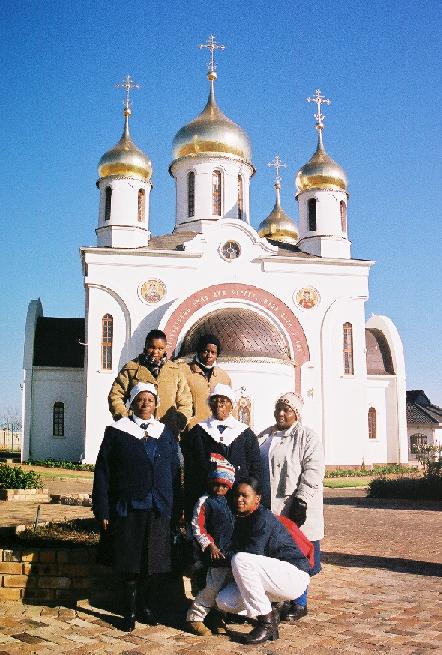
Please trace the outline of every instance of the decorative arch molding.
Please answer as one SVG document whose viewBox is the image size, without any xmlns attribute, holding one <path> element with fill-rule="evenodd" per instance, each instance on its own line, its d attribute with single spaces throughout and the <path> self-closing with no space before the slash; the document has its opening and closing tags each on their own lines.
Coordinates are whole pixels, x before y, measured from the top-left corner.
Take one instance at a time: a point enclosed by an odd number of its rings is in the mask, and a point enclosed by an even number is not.
<svg viewBox="0 0 442 655">
<path fill-rule="evenodd" d="M 249 307 L 254 306 L 261 309 L 274 318 L 275 322 L 283 328 L 288 338 L 293 353 L 296 372 L 296 386 L 298 391 L 300 386 L 300 368 L 309 358 L 309 351 L 306 337 L 299 321 L 291 309 L 275 296 L 269 292 L 251 285 L 236 283 L 225 283 L 208 287 L 195 292 L 182 302 L 164 319 L 164 323 L 161 327 L 168 336 L 168 355 L 172 356 L 178 345 L 184 329 L 189 329 L 189 323 L 194 315 L 198 312 L 198 318 L 202 317 L 201 310 L 207 308 L 206 314 L 211 313 L 213 304 L 219 305 L 220 301 L 242 303 Z"/>
<path fill-rule="evenodd" d="M 98 284 L 87 284 L 88 288 L 98 289 L 107 293 L 115 300 L 120 307 L 123 314 L 125 320 L 126 332 L 125 342 L 127 343 L 131 336 L 131 322 L 130 313 L 126 304 L 119 294 L 104 285 Z"/>
</svg>

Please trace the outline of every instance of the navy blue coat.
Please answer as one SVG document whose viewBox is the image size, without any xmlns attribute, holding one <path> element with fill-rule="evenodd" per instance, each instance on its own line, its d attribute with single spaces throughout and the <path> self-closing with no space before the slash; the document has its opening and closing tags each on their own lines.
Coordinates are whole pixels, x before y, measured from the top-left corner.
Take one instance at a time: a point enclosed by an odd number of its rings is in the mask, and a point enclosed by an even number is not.
<svg viewBox="0 0 442 655">
<path fill-rule="evenodd" d="M 262 555 L 285 561 L 308 573 L 310 572 L 310 565 L 308 560 L 296 545 L 288 531 L 271 511 L 261 505 L 254 512 L 246 516 L 237 516 L 231 542 L 231 546 L 229 550 L 229 559 L 238 552 L 245 552 L 258 555 Z"/>
<path fill-rule="evenodd" d="M 229 461 L 235 468 L 235 479 L 251 476 L 262 482 L 262 467 L 257 437 L 250 428 L 246 428 L 232 443 L 227 446 L 214 440 L 200 425 L 196 425 L 186 434 L 182 435 L 181 446 L 184 458 L 184 491 L 186 519 L 191 520 L 194 506 L 198 499 L 206 493 L 208 476 L 210 469 L 210 453 L 219 453 Z"/>
<path fill-rule="evenodd" d="M 166 428 L 158 439 L 158 447 L 153 464 L 147 454 L 142 440 L 113 426 L 106 427 L 106 429 L 96 462 L 92 498 L 92 506 L 95 517 L 99 520 L 108 519 L 118 500 L 132 500 L 144 498 L 153 490 L 160 500 L 164 516 L 170 518 L 178 500 L 180 489 L 180 467 L 177 441 L 173 434 Z"/>
</svg>

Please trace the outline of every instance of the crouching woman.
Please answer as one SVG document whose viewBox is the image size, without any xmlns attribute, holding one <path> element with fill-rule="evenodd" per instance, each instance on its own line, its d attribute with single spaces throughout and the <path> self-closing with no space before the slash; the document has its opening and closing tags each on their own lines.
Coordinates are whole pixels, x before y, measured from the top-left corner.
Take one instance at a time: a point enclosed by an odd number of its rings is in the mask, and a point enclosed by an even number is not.
<svg viewBox="0 0 442 655">
<path fill-rule="evenodd" d="M 131 390 L 130 397 L 131 416 L 119 419 L 106 429 L 96 463 L 92 498 L 94 514 L 99 523 L 104 540 L 109 543 L 112 567 L 122 576 L 124 594 L 123 629 L 130 632 L 134 629 L 136 619 L 144 623 L 155 624 L 159 593 L 164 577 L 171 569 L 171 544 L 170 533 L 172 512 L 178 498 L 180 483 L 180 469 L 177 440 L 167 428 L 153 417 L 158 403 L 157 388 L 153 384 L 141 382 Z"/>
<path fill-rule="evenodd" d="M 249 617 L 256 619 L 257 623 L 253 630 L 243 639 L 246 644 L 257 644 L 270 640 L 278 639 L 278 619 L 276 611 L 272 611 L 272 603 L 288 600 L 303 593 L 308 588 L 310 564 L 308 560 L 299 549 L 287 530 L 273 513 L 261 505 L 261 489 L 259 484 L 254 478 L 244 478 L 236 483 L 233 490 L 236 519 L 230 551 L 231 567 L 234 583 L 230 583 L 220 591 L 216 600 L 218 608 L 222 611 L 232 613 L 246 612 Z"/>
</svg>

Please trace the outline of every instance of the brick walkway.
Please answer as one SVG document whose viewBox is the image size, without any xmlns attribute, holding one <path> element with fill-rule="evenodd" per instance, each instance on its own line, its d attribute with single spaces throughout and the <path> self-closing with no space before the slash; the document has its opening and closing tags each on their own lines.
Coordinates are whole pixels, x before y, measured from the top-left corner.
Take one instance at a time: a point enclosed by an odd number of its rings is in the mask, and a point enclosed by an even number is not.
<svg viewBox="0 0 442 655">
<path fill-rule="evenodd" d="M 6 603 L 0 604 L 0 655 L 30 654 L 45 655 L 64 653 L 82 654 L 163 655 L 237 655 L 241 653 L 268 655 L 314 654 L 319 655 L 384 653 L 402 655 L 422 655 L 442 653 L 442 504 L 420 504 L 364 500 L 361 490 L 328 490 L 325 507 L 327 535 L 323 542 L 324 562 L 323 572 L 312 580 L 309 598 L 309 615 L 295 625 L 281 627 L 281 640 L 258 647 L 246 647 L 225 637 L 197 638 L 180 630 L 179 615 L 165 617 L 165 625 L 153 628 L 140 626 L 130 636 L 117 630 L 115 617 L 101 608 L 89 606 L 85 600 L 76 610 Z M 91 516 L 88 508 L 58 506 L 61 518 L 74 509 L 84 516 Z M 6 503 L 0 503 L 0 521 L 2 526 Z M 230 625 L 234 633 L 244 630 L 242 626 Z M 35 508 L 21 508 L 23 512 L 35 512 Z"/>
</svg>

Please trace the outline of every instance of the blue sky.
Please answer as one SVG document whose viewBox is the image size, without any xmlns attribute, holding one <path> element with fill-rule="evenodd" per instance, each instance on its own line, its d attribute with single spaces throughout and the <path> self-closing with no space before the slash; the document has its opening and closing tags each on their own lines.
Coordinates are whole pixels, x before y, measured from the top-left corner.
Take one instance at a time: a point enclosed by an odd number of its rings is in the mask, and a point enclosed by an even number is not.
<svg viewBox="0 0 442 655">
<path fill-rule="evenodd" d="M 19 405 L 25 315 L 29 299 L 41 297 L 46 316 L 84 316 L 84 300 L 78 247 L 94 244 L 98 209 L 97 164 L 101 155 L 119 139 L 122 129 L 122 93 L 113 88 L 128 72 L 143 87 L 133 95 L 132 137 L 150 157 L 154 168 L 150 226 L 154 234 L 166 233 L 174 227 L 175 189 L 168 172 L 173 134 L 203 108 L 207 95 L 206 66 L 208 53 L 197 48 L 212 33 L 227 47 L 218 57 L 217 100 L 223 111 L 247 131 L 253 144 L 253 160 L 257 170 L 251 186 L 252 224 L 256 226 L 270 212 L 274 199 L 272 172 L 267 165 L 277 151 L 288 166 L 283 172 L 282 204 L 289 215 L 298 218 L 293 179 L 298 168 L 310 158 L 315 146 L 313 107 L 304 101 L 318 86 L 333 104 L 326 108 L 326 150 L 345 168 L 349 179 L 349 226 L 353 257 L 374 259 L 367 312 L 387 314 L 398 325 L 406 353 L 407 388 L 424 388 L 433 401 L 442 405 L 440 327 L 442 323 L 440 246 L 441 226 L 441 135 L 441 2 L 295 2 L 157 2 L 107 2 L 17 1 L 0 5 L 1 107 L 3 142 L 0 166 L 3 302 L 0 355 L 1 379 L 0 415 L 5 408 Z"/>
</svg>

